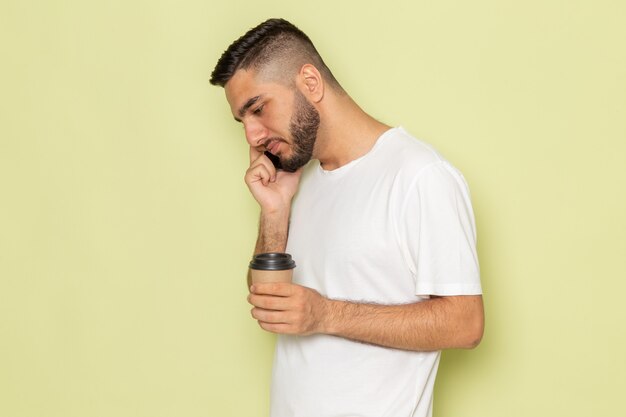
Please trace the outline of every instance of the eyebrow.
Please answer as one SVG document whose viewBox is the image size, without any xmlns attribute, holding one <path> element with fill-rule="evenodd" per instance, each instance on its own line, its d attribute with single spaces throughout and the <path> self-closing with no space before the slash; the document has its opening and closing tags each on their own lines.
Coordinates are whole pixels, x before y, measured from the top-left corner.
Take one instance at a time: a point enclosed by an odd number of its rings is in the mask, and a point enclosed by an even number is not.
<svg viewBox="0 0 626 417">
<path fill-rule="evenodd" d="M 246 102 L 238 111 L 239 118 L 235 117 L 236 122 L 241 122 L 241 119 L 251 106 L 253 106 L 257 101 L 261 99 L 262 95 L 261 95 L 250 98 Z"/>
</svg>

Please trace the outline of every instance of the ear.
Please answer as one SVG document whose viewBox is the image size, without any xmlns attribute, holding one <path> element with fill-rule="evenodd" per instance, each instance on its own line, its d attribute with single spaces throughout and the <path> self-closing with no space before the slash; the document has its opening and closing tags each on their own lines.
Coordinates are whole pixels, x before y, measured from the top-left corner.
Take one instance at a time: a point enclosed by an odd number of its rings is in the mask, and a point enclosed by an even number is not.
<svg viewBox="0 0 626 417">
<path fill-rule="evenodd" d="M 314 65 L 306 64 L 302 66 L 298 75 L 298 86 L 301 90 L 303 94 L 309 98 L 314 103 L 321 101 L 324 95 L 324 90 L 325 88 L 324 81 L 320 73 Z"/>
</svg>

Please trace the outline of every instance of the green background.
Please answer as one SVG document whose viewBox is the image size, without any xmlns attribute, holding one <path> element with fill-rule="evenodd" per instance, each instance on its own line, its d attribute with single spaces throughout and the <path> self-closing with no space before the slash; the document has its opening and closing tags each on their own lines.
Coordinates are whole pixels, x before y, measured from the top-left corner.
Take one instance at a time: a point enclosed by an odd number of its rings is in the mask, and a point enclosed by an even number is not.
<svg viewBox="0 0 626 417">
<path fill-rule="evenodd" d="M 232 120 L 222 90 L 208 85 L 209 74 L 224 48 L 244 31 L 269 17 L 287 17 L 308 33 L 343 86 L 367 112 L 390 125 L 400 125 L 437 148 L 463 172 L 470 185 L 477 221 L 487 326 L 482 344 L 474 351 L 445 351 L 435 394 L 435 416 L 623 416 L 626 337 L 622 297 L 626 286 L 626 6 L 623 1 L 489 0 L 465 1 L 235 1 L 222 2 L 173 0 L 49 1 L 0 0 L 0 415 L 8 417 L 266 416 L 274 336 L 263 333 L 249 316 L 244 275 L 256 235 L 257 209 L 242 180 L 249 156 L 241 127 Z"/>
</svg>

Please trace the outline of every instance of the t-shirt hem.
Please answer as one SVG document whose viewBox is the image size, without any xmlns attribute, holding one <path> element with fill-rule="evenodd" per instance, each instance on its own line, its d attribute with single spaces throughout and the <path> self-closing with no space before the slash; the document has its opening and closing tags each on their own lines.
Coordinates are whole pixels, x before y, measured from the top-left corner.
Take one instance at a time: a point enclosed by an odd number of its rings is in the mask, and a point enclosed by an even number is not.
<svg viewBox="0 0 626 417">
<path fill-rule="evenodd" d="M 422 296 L 427 295 L 445 296 L 466 295 L 482 295 L 482 289 L 480 284 L 470 284 L 466 283 L 452 284 L 440 284 L 429 282 L 421 282 L 416 288 L 416 295 Z"/>
</svg>

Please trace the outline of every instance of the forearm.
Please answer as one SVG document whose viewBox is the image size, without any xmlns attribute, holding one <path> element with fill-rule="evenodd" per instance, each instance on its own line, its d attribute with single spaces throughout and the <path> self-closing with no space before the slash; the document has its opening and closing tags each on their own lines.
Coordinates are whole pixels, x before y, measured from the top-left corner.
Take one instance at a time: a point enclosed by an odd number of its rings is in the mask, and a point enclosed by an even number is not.
<svg viewBox="0 0 626 417">
<path fill-rule="evenodd" d="M 259 231 L 254 253 L 285 252 L 287 243 L 289 224 L 289 209 L 269 213 L 261 212 L 259 224 Z"/>
<path fill-rule="evenodd" d="M 483 308 L 481 296 L 455 296 L 434 298 L 417 303 L 402 305 L 383 305 L 356 303 L 344 301 L 328 300 L 325 309 L 326 313 L 321 325 L 321 332 L 362 342 L 394 348 L 417 351 L 430 351 L 451 348 L 473 348 L 479 343 L 483 333 Z"/>
<path fill-rule="evenodd" d="M 260 216 L 258 237 L 255 245 L 254 254 L 273 252 L 285 252 L 287 243 L 289 222 L 289 210 L 282 212 L 265 213 L 262 211 Z M 252 285 L 250 270 L 248 270 L 247 277 L 248 288 Z"/>
</svg>

